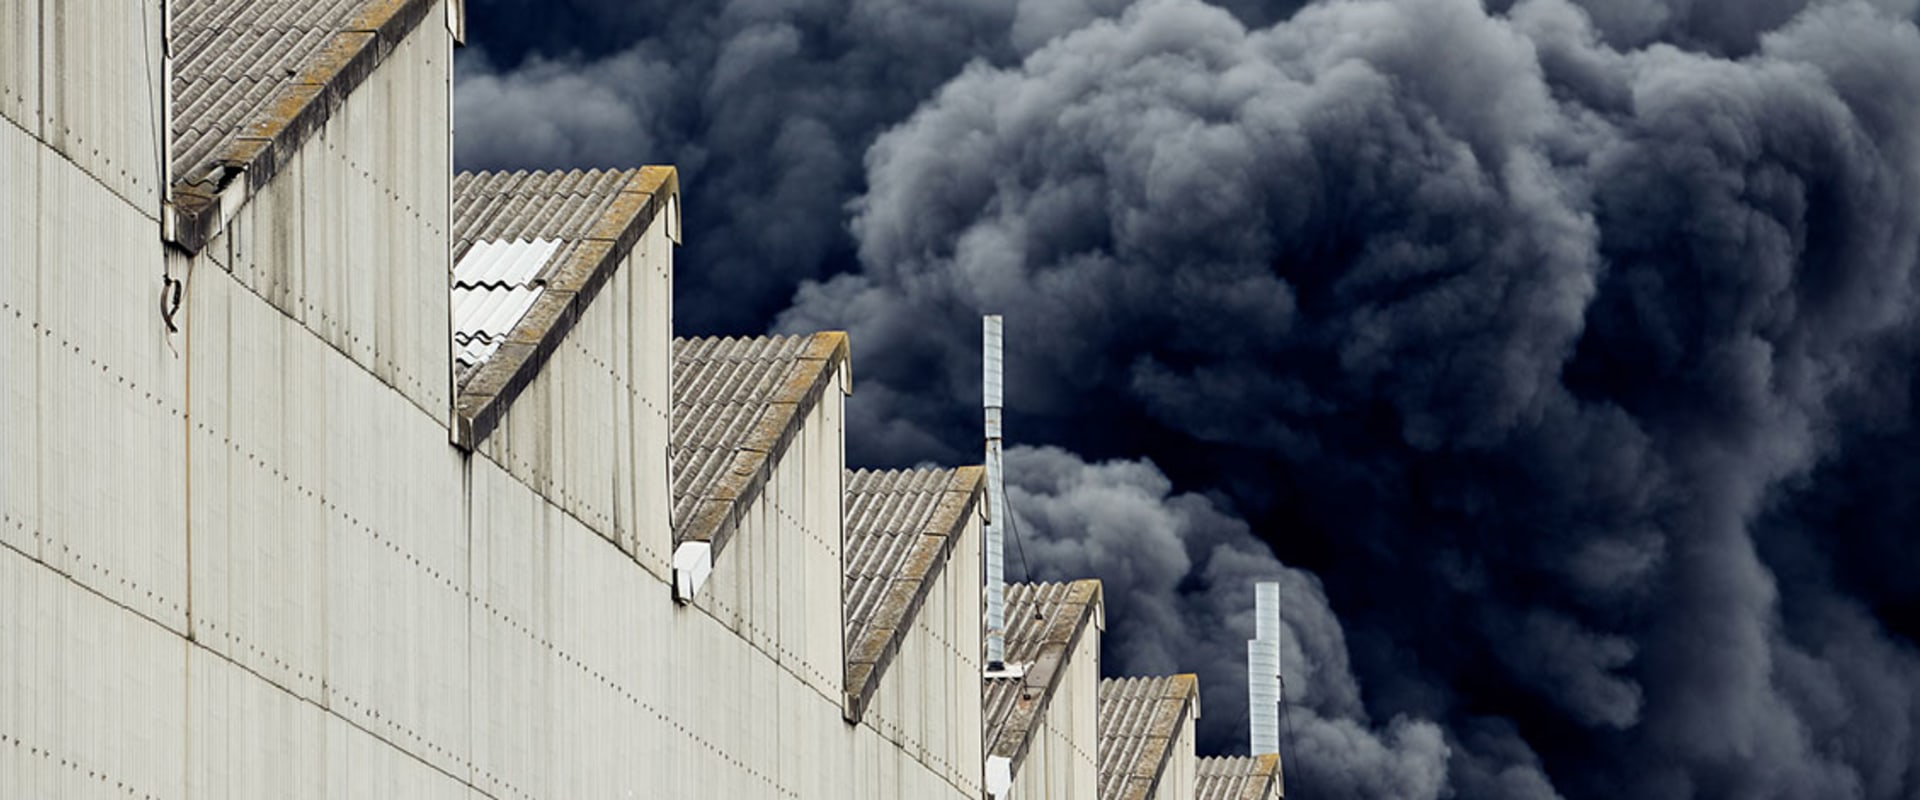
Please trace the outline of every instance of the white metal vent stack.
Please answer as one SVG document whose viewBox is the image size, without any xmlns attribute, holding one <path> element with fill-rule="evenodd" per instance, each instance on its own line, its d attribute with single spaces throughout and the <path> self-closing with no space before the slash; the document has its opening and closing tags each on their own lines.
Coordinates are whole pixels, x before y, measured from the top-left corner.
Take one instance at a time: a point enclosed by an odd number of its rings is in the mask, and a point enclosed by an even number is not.
<svg viewBox="0 0 1920 800">
<path fill-rule="evenodd" d="M 988 519 L 984 527 L 987 631 L 987 672 L 999 672 L 1005 669 L 1005 606 L 1004 543 L 1005 529 L 1010 522 L 1006 510 L 1002 456 L 1003 352 L 1002 317 L 998 315 L 986 315 L 983 321 L 983 388 L 985 435 L 985 459 L 988 500 Z"/>
<path fill-rule="evenodd" d="M 1258 582 L 1256 586 L 1256 637 L 1248 642 L 1248 690 L 1250 726 L 1250 755 L 1277 754 L 1279 750 L 1280 720 L 1280 695 L 1279 584 L 1274 582 Z"/>
</svg>

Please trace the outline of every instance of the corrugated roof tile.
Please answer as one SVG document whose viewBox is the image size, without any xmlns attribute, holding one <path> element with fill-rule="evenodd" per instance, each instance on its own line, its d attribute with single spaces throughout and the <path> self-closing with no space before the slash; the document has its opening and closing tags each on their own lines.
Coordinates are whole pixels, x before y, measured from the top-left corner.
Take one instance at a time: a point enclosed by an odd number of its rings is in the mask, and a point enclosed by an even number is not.
<svg viewBox="0 0 1920 800">
<path fill-rule="evenodd" d="M 1070 583 L 1008 584 L 1006 588 L 1006 663 L 1025 668 L 1023 678 L 986 678 L 983 690 L 983 715 L 986 754 L 1012 758 L 1016 772 L 1026 751 L 1030 733 L 1044 713 L 1047 704 L 1065 673 L 1065 662 L 1074 643 L 1091 623 L 1100 601 L 1100 585 L 1098 580 L 1081 580 Z"/>
<path fill-rule="evenodd" d="M 1169 759 L 1177 757 L 1173 745 L 1197 692 L 1197 680 L 1192 674 L 1160 677 L 1112 678 L 1101 681 L 1099 693 L 1099 799 L 1104 800 L 1142 800 L 1152 796 Z"/>
<path fill-rule="evenodd" d="M 885 471 L 849 470 L 844 477 L 845 541 L 843 551 L 843 615 L 849 719 L 857 719 L 880 680 L 938 573 L 953 550 L 952 535 L 957 534 L 984 486 L 981 467 L 953 469 L 922 469 Z M 913 594 L 904 604 L 898 586 L 912 586 Z"/>
<path fill-rule="evenodd" d="M 482 240 L 474 242 L 462 258 L 455 262 L 453 280 L 456 287 L 470 288 L 491 287 L 524 287 L 533 285 L 562 243 L 556 239 L 534 239 L 530 240 Z"/>
<path fill-rule="evenodd" d="M 1278 756 L 1269 754 L 1255 757 L 1212 757 L 1197 759 L 1195 800 L 1264 800 L 1271 797 L 1281 797 L 1281 774 Z"/>
<path fill-rule="evenodd" d="M 244 194 L 268 183 L 365 78 L 428 16 L 432 0 L 175 0 L 168 14 L 170 147 L 166 156 L 171 174 L 164 229 L 169 240 L 196 253 L 220 231 L 228 191 L 237 185 Z"/>
<path fill-rule="evenodd" d="M 483 240 L 504 241 L 549 239 L 571 244 L 585 238 L 618 195 L 634 177 L 637 170 L 576 170 L 568 171 L 534 172 L 527 171 L 462 173 L 454 177 L 453 244 L 455 256 L 460 258 L 474 242 Z"/>
<path fill-rule="evenodd" d="M 574 171 L 568 172 L 466 172 L 453 176 L 454 251 L 452 312 L 458 385 L 463 388 L 536 301 L 548 276 L 576 254 L 591 226 L 613 211 L 613 200 L 638 175 L 639 170 Z"/>
<path fill-rule="evenodd" d="M 172 9 L 170 37 L 174 51 L 172 86 L 174 101 L 172 163 L 175 177 L 191 181 L 209 171 L 215 153 L 242 133 L 250 121 L 267 107 L 281 87 L 292 84 L 305 66 L 368 4 L 367 0 L 177 0 Z"/>
<path fill-rule="evenodd" d="M 701 502 L 713 494 L 736 452 L 745 447 L 770 415 L 803 413 L 801 409 L 774 407 L 786 400 L 780 393 L 808 372 L 832 368 L 827 363 L 805 358 L 815 340 L 830 333 L 811 336 L 734 337 L 675 339 L 673 347 L 673 401 L 670 463 L 673 477 L 673 523 L 676 543 L 687 538 L 684 528 Z"/>
</svg>

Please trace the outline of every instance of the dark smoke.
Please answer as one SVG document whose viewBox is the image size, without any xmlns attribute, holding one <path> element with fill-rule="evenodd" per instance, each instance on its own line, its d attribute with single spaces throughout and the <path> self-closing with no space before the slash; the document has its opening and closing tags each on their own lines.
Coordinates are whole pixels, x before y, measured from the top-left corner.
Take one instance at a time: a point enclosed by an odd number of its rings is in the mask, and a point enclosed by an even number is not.
<svg viewBox="0 0 1920 800">
<path fill-rule="evenodd" d="M 1243 658 L 1253 579 L 1286 586 L 1289 689 L 1298 689 L 1289 790 L 1308 797 L 1920 797 L 1920 575 L 1915 276 L 1920 263 L 1920 36 L 1913 2 L 1849 0 L 1380 0 L 1211 7 L 1196 0 L 952 3 L 819 0 L 588 12 L 578 38 L 522 38 L 463 64 L 458 91 L 462 167 L 674 161 L 687 170 L 689 245 L 679 256 L 683 331 L 749 329 L 786 305 L 780 329 L 850 328 L 861 368 L 848 445 L 863 464 L 976 458 L 979 312 L 1007 314 L 1013 439 L 1054 444 L 1010 453 L 1012 495 L 1038 577 L 1100 576 L 1109 583 L 1109 665 L 1125 672 L 1200 672 L 1205 744 L 1226 751 L 1244 737 Z"/>
</svg>

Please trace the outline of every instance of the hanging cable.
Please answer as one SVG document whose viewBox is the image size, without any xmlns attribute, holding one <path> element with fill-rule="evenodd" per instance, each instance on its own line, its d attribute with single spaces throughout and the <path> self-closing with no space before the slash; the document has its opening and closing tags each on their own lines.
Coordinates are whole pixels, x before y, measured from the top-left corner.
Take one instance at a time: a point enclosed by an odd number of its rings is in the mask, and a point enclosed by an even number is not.
<svg viewBox="0 0 1920 800">
<path fill-rule="evenodd" d="M 1021 561 L 1023 582 L 1032 582 L 1032 576 L 1024 550 L 1023 540 L 1020 533 L 1016 515 L 1011 508 L 1007 508 L 1006 515 L 1009 519 L 1009 528 L 1014 540 L 1017 552 Z"/>
<path fill-rule="evenodd" d="M 1285 769 L 1287 764 L 1292 763 L 1298 752 L 1290 719 L 1284 672 L 1277 672 L 1279 691 L 1281 724 L 1284 736 L 1284 750 L 1292 752 L 1282 754 L 1282 795 L 1284 796 Z M 1284 639 L 1287 626 L 1283 624 L 1277 628 L 1284 653 Z"/>
<path fill-rule="evenodd" d="M 169 333 L 176 333 L 180 330 L 174 319 L 181 305 L 184 282 L 163 272 L 162 277 L 163 282 L 159 300 L 159 306 L 160 314 Z"/>
</svg>

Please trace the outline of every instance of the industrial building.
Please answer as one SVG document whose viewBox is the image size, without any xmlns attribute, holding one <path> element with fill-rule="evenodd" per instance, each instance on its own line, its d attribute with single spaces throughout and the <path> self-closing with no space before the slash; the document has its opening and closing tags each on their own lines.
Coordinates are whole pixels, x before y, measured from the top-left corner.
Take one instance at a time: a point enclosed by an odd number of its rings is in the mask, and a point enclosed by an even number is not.
<svg viewBox="0 0 1920 800">
<path fill-rule="evenodd" d="M 1195 759 L 1196 684 L 1191 676 L 1100 681 L 1101 590 L 1098 582 L 999 586 L 997 447 L 982 467 L 872 471 L 845 464 L 845 399 L 855 386 L 846 335 L 674 339 L 671 285 L 682 190 L 674 169 L 452 174 L 452 56 L 465 28 L 459 0 L 0 0 L 0 503 L 0 797 L 817 798 L 1279 798 L 1277 757 Z"/>
</svg>

